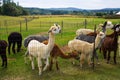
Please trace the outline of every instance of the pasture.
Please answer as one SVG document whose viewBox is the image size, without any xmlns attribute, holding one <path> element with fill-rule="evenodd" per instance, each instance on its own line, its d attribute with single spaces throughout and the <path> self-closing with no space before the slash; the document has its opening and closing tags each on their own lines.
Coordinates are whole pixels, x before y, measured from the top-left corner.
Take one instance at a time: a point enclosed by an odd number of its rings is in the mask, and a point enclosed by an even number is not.
<svg viewBox="0 0 120 80">
<path fill-rule="evenodd" d="M 75 60 L 76 64 L 75 65 L 71 64 L 71 60 L 69 59 L 65 59 L 59 58 L 58 61 L 60 69 L 60 71 L 57 71 L 55 67 L 56 66 L 54 66 L 52 71 L 46 70 L 40 77 L 38 74 L 38 68 L 36 63 L 35 66 L 35 70 L 33 70 L 32 71 L 30 62 L 28 59 L 28 64 L 25 64 L 24 61 L 24 56 L 26 49 L 22 44 L 22 49 L 19 53 L 15 54 L 15 55 L 11 53 L 9 56 L 7 52 L 8 60 L 8 66 L 9 67 L 5 68 L 0 67 L 0 80 L 119 80 L 120 78 L 120 58 L 118 55 L 117 58 L 117 64 L 115 65 L 113 64 L 113 60 L 111 57 L 111 63 L 109 64 L 105 63 L 107 62 L 103 60 L 103 56 L 98 50 L 100 65 L 95 64 L 95 68 L 94 70 L 88 66 L 86 62 L 83 69 L 80 68 L 79 63 L 79 62 Z M 82 18 L 78 16 L 40 16 L 37 18 L 31 20 L 26 23 L 25 20 L 25 18 L 21 17 L 16 17 L 0 16 L 0 39 L 8 40 L 7 39 L 9 33 L 14 31 L 21 32 L 21 33 L 23 37 L 23 40 L 26 36 L 35 34 L 40 35 L 48 35 L 48 29 L 55 23 L 57 23 L 62 26 L 62 33 L 56 35 L 55 43 L 59 45 L 61 48 L 67 45 L 68 41 L 72 39 L 76 36 L 75 33 L 75 32 L 77 29 L 86 27 L 92 29 L 94 29 L 94 26 L 105 22 L 106 20 L 107 19 L 97 18 Z M 120 19 L 108 19 L 114 23 L 112 24 L 120 23 Z M 108 34 L 112 32 L 109 28 L 107 31 Z M 85 20 L 87 20 L 87 22 L 85 25 Z M 0 61 L 0 66 L 1 64 L 1 59 Z"/>
</svg>

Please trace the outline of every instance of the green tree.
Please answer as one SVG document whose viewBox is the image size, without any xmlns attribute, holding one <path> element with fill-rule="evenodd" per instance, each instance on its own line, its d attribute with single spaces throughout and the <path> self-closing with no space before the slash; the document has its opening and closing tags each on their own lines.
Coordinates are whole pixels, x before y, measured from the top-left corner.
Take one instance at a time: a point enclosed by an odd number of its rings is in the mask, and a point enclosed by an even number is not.
<svg viewBox="0 0 120 80">
<path fill-rule="evenodd" d="M 11 3 L 3 4 L 2 7 L 2 14 L 5 15 L 13 16 L 26 15 L 28 14 L 27 11 L 25 11 L 22 7 L 17 5 L 13 2 L 9 2 Z M 11 0 L 7 0 L 9 1 Z"/>
</svg>

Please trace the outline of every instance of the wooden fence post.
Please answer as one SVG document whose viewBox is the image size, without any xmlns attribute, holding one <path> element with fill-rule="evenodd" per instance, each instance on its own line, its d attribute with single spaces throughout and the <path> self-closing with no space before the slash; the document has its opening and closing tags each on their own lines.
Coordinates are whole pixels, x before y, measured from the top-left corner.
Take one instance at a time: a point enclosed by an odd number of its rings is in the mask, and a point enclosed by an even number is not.
<svg viewBox="0 0 120 80">
<path fill-rule="evenodd" d="M 93 60 L 93 64 L 92 65 L 94 70 L 95 65 L 94 67 L 94 62 L 95 50 L 95 39 L 94 41 L 93 52 L 93 57 L 92 55 Z M 94 33 L 96 33 L 96 24 L 94 28 Z"/>
<path fill-rule="evenodd" d="M 40 28 L 41 26 L 41 20 L 40 22 Z"/>
<path fill-rule="evenodd" d="M 7 35 L 8 33 L 8 29 L 7 24 L 7 20 L 5 20 L 4 23 L 4 25 L 6 29 Z"/>
<path fill-rule="evenodd" d="M 61 23 L 62 28 L 61 31 L 61 37 L 62 39 L 63 30 L 63 26 L 64 28 L 63 20 Z"/>
<path fill-rule="evenodd" d="M 20 31 L 21 33 L 22 24 L 20 20 Z"/>
<path fill-rule="evenodd" d="M 28 18 L 25 18 L 26 26 L 26 31 L 28 31 L 27 19 Z"/>
<path fill-rule="evenodd" d="M 87 27 L 87 20 L 85 19 L 84 24 L 85 30 Z"/>
</svg>

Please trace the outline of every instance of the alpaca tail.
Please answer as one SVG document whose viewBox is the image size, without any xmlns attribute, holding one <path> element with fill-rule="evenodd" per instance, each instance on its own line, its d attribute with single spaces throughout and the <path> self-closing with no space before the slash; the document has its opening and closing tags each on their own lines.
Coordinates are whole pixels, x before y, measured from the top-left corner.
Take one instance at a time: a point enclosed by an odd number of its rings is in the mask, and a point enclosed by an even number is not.
<svg viewBox="0 0 120 80">
<path fill-rule="evenodd" d="M 29 54 L 28 49 L 25 53 L 24 58 L 25 63 L 27 64 L 27 57 Z"/>
</svg>

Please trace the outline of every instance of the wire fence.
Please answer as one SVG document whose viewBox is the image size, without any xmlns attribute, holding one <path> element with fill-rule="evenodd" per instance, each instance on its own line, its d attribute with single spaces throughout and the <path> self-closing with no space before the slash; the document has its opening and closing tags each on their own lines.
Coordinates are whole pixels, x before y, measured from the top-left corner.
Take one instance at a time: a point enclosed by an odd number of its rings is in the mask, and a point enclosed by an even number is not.
<svg viewBox="0 0 120 80">
<path fill-rule="evenodd" d="M 37 21 L 33 19 L 30 18 L 30 19 L 25 18 L 24 20 L 17 20 L 19 21 L 13 20 L 8 20 L 0 21 L 0 39 L 4 36 L 8 37 L 9 33 L 17 31 L 18 32 L 22 33 L 29 32 L 28 34 L 32 34 L 32 32 L 34 32 L 38 33 L 36 32 L 40 30 L 41 32 L 42 30 L 45 31 L 49 29 L 49 27 L 55 23 L 59 24 L 62 28 L 62 32 L 64 32 L 61 34 L 65 34 L 63 33 L 68 30 L 65 29 L 71 29 L 71 31 L 74 31 L 80 28 L 87 28 L 89 24 L 90 25 L 93 25 L 93 29 L 94 28 L 94 24 L 95 24 L 94 20 L 92 20 L 82 19 L 80 22 L 76 21 L 78 22 L 64 21 L 65 20 L 54 22 L 56 21 Z"/>
</svg>

